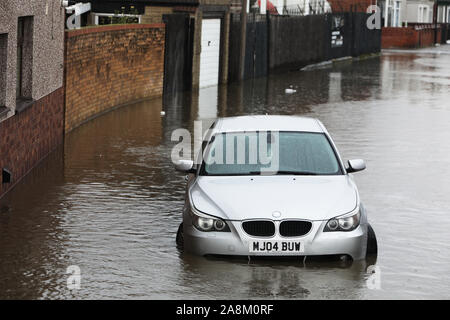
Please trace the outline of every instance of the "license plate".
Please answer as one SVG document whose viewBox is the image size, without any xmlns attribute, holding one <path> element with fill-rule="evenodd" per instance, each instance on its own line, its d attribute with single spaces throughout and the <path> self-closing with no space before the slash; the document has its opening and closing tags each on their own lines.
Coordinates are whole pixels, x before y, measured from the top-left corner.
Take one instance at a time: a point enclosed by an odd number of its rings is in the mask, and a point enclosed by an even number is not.
<svg viewBox="0 0 450 320">
<path fill-rule="evenodd" d="M 304 244 L 299 241 L 249 241 L 249 252 L 252 253 L 300 253 L 304 252 Z"/>
</svg>

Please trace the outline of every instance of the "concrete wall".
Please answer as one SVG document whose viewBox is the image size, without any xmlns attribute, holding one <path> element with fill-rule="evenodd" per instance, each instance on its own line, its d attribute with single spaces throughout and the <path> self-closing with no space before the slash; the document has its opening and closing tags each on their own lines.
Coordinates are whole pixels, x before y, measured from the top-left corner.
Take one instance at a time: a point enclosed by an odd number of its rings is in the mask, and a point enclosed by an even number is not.
<svg viewBox="0 0 450 320">
<path fill-rule="evenodd" d="M 0 94 L 0 98 L 4 95 L 3 101 L 4 105 L 11 110 L 9 116 L 13 115 L 16 107 L 16 72 L 17 26 L 19 17 L 28 16 L 33 16 L 32 78 L 31 95 L 31 99 L 38 100 L 61 87 L 63 83 L 64 21 L 64 11 L 60 4 L 60 0 L 0 0 L 0 34 L 7 35 L 7 44 L 8 42 L 6 69 L 6 78 L 5 82 L 0 80 L 0 91 L 5 92 Z"/>
<path fill-rule="evenodd" d="M 6 95 L 7 75 L 8 47 L 8 34 L 4 33 L 0 35 L 0 107 L 4 107 L 6 103 Z M 0 120 L 1 122 L 1 117 Z"/>
<path fill-rule="evenodd" d="M 90 119 L 117 106 L 148 98 L 162 95 L 164 68 L 164 53 L 165 31 L 164 24 L 137 24 L 133 25 L 125 25 L 107 26 L 70 31 L 66 32 L 66 59 L 65 63 L 66 77 L 66 106 L 65 127 L 66 133 Z"/>
</svg>

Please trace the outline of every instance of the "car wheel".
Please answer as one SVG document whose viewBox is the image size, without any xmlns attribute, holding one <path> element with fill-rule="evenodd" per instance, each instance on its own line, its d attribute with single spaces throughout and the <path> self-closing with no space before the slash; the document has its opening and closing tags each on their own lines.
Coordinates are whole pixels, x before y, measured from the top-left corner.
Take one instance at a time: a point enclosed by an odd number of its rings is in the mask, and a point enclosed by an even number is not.
<svg viewBox="0 0 450 320">
<path fill-rule="evenodd" d="M 182 249 L 184 244 L 183 228 L 183 224 L 182 222 L 179 226 L 176 237 L 176 243 L 178 248 Z"/>
<path fill-rule="evenodd" d="M 376 255 L 378 250 L 377 245 L 377 241 L 375 233 L 373 229 L 369 223 L 368 228 L 368 232 L 367 247 L 366 254 L 369 255 Z"/>
</svg>

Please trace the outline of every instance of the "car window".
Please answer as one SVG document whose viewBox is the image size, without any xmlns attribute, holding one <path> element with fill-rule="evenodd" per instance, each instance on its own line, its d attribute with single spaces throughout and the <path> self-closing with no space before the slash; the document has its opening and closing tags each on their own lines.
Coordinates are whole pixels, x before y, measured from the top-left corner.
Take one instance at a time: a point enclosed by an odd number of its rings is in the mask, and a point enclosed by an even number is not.
<svg viewBox="0 0 450 320">
<path fill-rule="evenodd" d="M 222 133 L 215 135 L 204 152 L 204 160 L 200 171 L 200 175 L 257 175 L 262 173 L 275 174 L 331 175 L 343 174 L 334 150 L 325 134 L 321 133 L 299 132 L 238 132 L 236 133 Z"/>
</svg>

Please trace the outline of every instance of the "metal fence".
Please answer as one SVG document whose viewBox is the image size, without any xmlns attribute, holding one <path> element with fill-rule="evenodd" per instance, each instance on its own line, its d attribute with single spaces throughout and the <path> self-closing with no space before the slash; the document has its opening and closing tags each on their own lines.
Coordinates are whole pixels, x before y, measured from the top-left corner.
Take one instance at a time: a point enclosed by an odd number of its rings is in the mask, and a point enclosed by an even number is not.
<svg viewBox="0 0 450 320">
<path fill-rule="evenodd" d="M 282 8 L 278 14 L 285 15 L 298 15 L 302 16 L 307 15 L 314 15 L 328 13 L 332 11 L 330 6 L 328 2 L 324 0 L 303 0 L 303 2 L 296 5 L 284 6 Z"/>
<path fill-rule="evenodd" d="M 263 76 L 270 72 L 289 70 L 298 70 L 306 65 L 328 60 L 349 56 L 356 56 L 379 52 L 381 45 L 381 30 L 371 30 L 366 27 L 366 22 L 369 14 L 358 11 L 337 12 L 321 14 L 308 14 L 301 8 L 296 11 L 286 11 L 290 14 L 263 15 L 252 13 L 247 16 L 244 65 L 240 67 L 240 46 L 241 26 L 239 14 L 232 14 L 229 44 L 229 81 L 239 80 L 243 69 L 244 78 L 250 78 Z"/>
<path fill-rule="evenodd" d="M 281 10 L 278 6 L 277 13 L 267 11 L 268 14 L 277 15 L 301 16 L 322 14 L 333 13 L 356 12 L 366 12 L 367 6 L 361 3 L 357 3 L 346 5 L 339 1 L 334 1 L 331 7 L 329 2 L 324 0 L 302 0 L 299 4 L 286 6 L 281 7 Z"/>
</svg>

